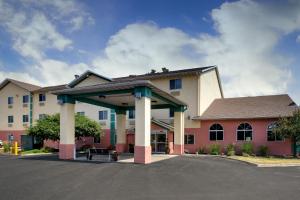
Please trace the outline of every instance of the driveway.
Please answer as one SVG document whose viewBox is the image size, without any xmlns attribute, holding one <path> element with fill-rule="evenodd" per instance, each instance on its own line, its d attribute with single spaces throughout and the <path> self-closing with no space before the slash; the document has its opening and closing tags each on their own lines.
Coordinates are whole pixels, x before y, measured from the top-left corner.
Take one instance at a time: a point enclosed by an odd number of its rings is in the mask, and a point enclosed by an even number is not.
<svg viewBox="0 0 300 200">
<path fill-rule="evenodd" d="M 55 157 L 48 156 L 32 158 L 22 158 L 6 157 L 0 156 L 0 199 L 29 199 L 27 200 L 58 199 L 82 200 L 89 199 L 120 199 L 124 200 L 143 199 L 154 199 L 158 200 L 165 199 L 198 199 L 246 200 L 255 199 L 270 199 L 274 200 L 279 199 L 299 199 L 300 189 L 300 167 L 276 168 L 259 168 L 237 161 L 224 159 L 216 157 L 203 157 L 199 158 L 182 156 L 147 165 L 130 164 L 120 163 L 95 163 L 64 161 L 60 161 Z"/>
</svg>

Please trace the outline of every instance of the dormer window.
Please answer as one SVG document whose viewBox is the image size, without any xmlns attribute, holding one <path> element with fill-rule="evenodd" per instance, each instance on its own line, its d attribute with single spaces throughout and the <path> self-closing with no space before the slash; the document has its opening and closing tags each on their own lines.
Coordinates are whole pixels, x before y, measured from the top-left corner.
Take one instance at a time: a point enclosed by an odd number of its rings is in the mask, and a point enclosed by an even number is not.
<svg viewBox="0 0 300 200">
<path fill-rule="evenodd" d="M 171 80 L 170 81 L 170 90 L 177 90 L 182 88 L 182 80 L 180 79 L 173 79 Z"/>
</svg>

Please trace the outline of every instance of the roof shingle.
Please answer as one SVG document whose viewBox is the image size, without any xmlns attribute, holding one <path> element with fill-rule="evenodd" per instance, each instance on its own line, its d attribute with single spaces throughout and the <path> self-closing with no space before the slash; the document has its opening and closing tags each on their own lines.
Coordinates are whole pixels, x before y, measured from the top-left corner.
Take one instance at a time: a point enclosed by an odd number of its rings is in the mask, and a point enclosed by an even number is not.
<svg viewBox="0 0 300 200">
<path fill-rule="evenodd" d="M 245 97 L 233 98 L 215 99 L 207 109 L 202 115 L 194 118 L 195 119 L 207 120 L 238 119 L 249 119 L 272 118 L 276 118 L 280 117 L 291 116 L 292 114 L 298 107 L 294 102 L 288 95 L 284 94 L 285 95 L 271 95 L 267 96 Z"/>
</svg>

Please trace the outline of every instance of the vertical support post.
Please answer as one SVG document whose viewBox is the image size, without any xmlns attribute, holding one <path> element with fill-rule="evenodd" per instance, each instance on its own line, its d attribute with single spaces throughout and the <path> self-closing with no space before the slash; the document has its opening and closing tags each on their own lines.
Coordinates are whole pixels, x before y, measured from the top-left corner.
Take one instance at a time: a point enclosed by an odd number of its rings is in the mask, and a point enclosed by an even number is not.
<svg viewBox="0 0 300 200">
<path fill-rule="evenodd" d="M 174 154 L 182 155 L 184 152 L 184 112 L 182 111 L 175 111 L 174 114 Z"/>
<path fill-rule="evenodd" d="M 126 146 L 126 111 L 124 110 L 118 110 L 116 111 L 117 127 L 117 138 L 116 151 L 120 153 L 121 153 L 125 152 Z"/>
<path fill-rule="evenodd" d="M 75 109 L 75 103 L 72 99 L 68 99 L 71 97 L 62 96 L 65 97 L 60 101 L 63 101 L 61 106 L 60 109 L 60 135 L 59 154 L 59 158 L 62 159 L 67 159 L 71 160 L 76 159 L 75 138 L 75 117 L 74 113 Z"/>
<path fill-rule="evenodd" d="M 111 111 L 110 118 L 110 144 L 113 146 L 115 146 L 116 143 L 115 138 L 116 133 L 115 114 L 116 114 L 114 109 L 109 110 Z"/>
<path fill-rule="evenodd" d="M 143 93 L 137 95 L 135 96 L 139 96 L 135 99 L 135 112 L 136 110 L 135 117 L 135 140 L 134 161 L 135 163 L 139 163 L 144 164 L 151 163 L 151 147 L 150 143 L 151 115 L 151 100 L 149 97 L 149 92 L 151 96 L 151 89 L 150 92 L 148 90 L 148 96 L 144 89 Z"/>
</svg>

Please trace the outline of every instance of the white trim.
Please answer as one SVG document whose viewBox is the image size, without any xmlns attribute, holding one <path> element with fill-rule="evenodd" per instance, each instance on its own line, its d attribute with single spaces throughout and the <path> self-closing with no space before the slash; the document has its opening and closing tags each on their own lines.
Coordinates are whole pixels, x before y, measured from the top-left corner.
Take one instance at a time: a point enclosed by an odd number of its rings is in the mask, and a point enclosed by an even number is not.
<svg viewBox="0 0 300 200">
<path fill-rule="evenodd" d="M 184 143 L 183 141 L 184 145 L 195 145 L 196 144 L 196 140 L 195 133 L 184 133 Z M 191 135 L 194 137 L 194 141 L 193 144 L 185 144 L 185 136 L 188 135 L 186 136 Z"/>
<path fill-rule="evenodd" d="M 276 140 L 276 132 L 275 135 L 275 140 L 273 141 L 268 140 L 268 134 L 269 128 L 268 127 L 272 124 L 277 123 L 274 121 L 272 122 L 268 124 L 267 123 L 266 135 L 267 137 L 266 138 L 267 140 L 265 141 L 270 142 L 285 142 L 285 139 L 284 136 L 282 140 Z"/>
<path fill-rule="evenodd" d="M 244 140 L 238 140 L 238 134 L 237 136 L 238 131 L 238 127 L 242 124 L 249 124 L 251 127 L 252 135 L 250 136 L 252 136 L 250 141 L 251 143 L 254 139 L 254 130 L 252 125 L 250 124 L 252 123 L 246 122 L 242 122 L 241 124 L 240 122 L 236 128 L 236 141 L 239 142 L 247 142 L 246 138 L 245 137 L 245 133 L 246 129 L 241 130 L 244 131 Z"/>
<path fill-rule="evenodd" d="M 216 141 L 214 142 L 220 141 L 224 141 L 224 131 L 225 133 L 223 126 L 219 123 L 213 123 L 209 126 L 208 133 L 209 133 L 208 136 L 208 141 Z M 210 140 L 210 132 L 211 132 L 210 128 L 214 125 L 217 124 L 221 126 L 222 128 L 223 135 L 223 139 L 221 140 L 217 140 L 217 135 L 216 136 L 216 140 Z M 211 130 L 214 131 L 216 134 L 218 134 L 216 132 L 219 130 Z"/>
</svg>

